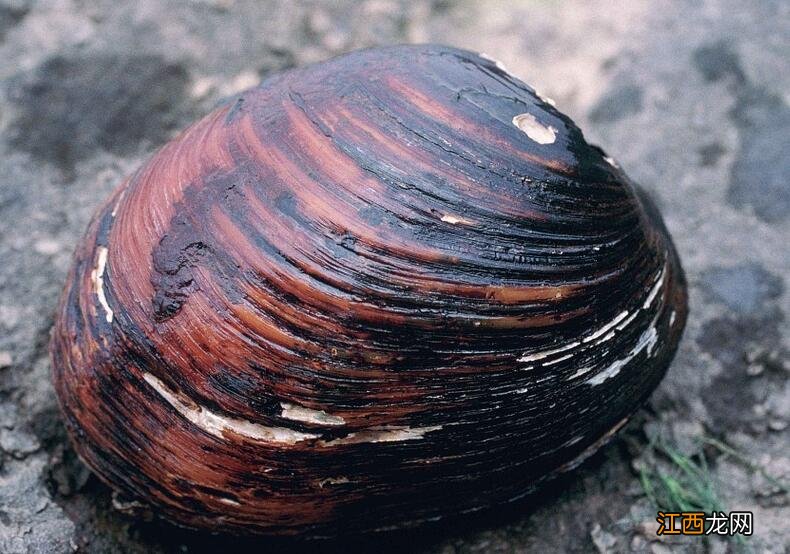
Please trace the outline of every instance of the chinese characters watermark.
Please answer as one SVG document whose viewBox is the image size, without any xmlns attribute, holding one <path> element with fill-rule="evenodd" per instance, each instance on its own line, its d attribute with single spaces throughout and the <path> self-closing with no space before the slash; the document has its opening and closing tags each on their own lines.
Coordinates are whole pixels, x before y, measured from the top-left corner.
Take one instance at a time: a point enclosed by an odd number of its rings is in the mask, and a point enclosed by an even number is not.
<svg viewBox="0 0 790 554">
<path fill-rule="evenodd" d="M 725 535 L 732 536 L 737 534 L 749 536 L 753 534 L 753 513 L 748 511 L 734 511 L 727 514 L 723 512 L 714 512 L 709 515 L 703 512 L 663 512 L 659 511 L 656 520 L 659 524 L 657 535 Z"/>
</svg>

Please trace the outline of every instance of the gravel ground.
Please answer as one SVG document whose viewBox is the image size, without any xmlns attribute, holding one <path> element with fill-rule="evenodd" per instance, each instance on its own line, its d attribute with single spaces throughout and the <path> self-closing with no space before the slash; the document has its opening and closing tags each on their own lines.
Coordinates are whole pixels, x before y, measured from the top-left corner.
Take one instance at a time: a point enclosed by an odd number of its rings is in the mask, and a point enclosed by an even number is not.
<svg viewBox="0 0 790 554">
<path fill-rule="evenodd" d="M 0 552 L 213 552 L 253 546 L 271 551 L 490 552 L 723 552 L 746 549 L 777 553 L 790 551 L 790 509 L 787 494 L 775 481 L 790 479 L 789 295 L 790 131 L 790 5 L 786 1 L 678 0 L 463 2 L 448 1 L 266 2 L 223 0 L 110 2 L 0 0 L 0 417 Z M 112 507 L 122 504 L 77 460 L 64 435 L 49 378 L 47 343 L 55 305 L 73 248 L 94 209 L 119 181 L 180 127 L 276 69 L 313 62 L 359 47 L 404 42 L 440 42 L 485 52 L 552 99 L 655 197 L 681 254 L 690 283 L 690 318 L 680 351 L 665 381 L 623 434 L 579 470 L 517 506 L 414 534 L 383 537 L 374 542 L 312 545 L 245 541 L 184 531 L 162 523 L 131 518 Z M 656 509 L 640 485 L 639 468 L 674 469 L 645 445 L 658 437 L 686 456 L 701 452 L 701 437 L 714 437 L 744 453 L 742 460 L 708 445 L 709 477 L 724 508 L 754 511 L 754 534 L 744 546 L 729 539 L 691 537 L 656 540 Z"/>
</svg>

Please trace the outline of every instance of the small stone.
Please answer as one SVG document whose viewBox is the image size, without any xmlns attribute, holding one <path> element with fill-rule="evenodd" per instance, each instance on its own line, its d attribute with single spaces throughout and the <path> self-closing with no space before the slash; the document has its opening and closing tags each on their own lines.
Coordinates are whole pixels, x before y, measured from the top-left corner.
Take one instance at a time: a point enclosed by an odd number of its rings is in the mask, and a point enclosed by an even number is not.
<svg viewBox="0 0 790 554">
<path fill-rule="evenodd" d="M 778 432 L 783 431 L 788 427 L 787 421 L 777 418 L 773 418 L 768 420 L 768 428 L 773 431 L 777 431 Z"/>
<path fill-rule="evenodd" d="M 12 429 L 2 429 L 0 432 L 0 449 L 17 459 L 23 459 L 36 451 L 40 448 L 40 444 L 37 439 L 33 435 Z"/>
<path fill-rule="evenodd" d="M 335 31 L 333 32 L 329 32 L 324 35 L 322 41 L 323 46 L 327 48 L 330 51 L 339 51 L 345 46 L 346 42 L 346 38 L 344 34 L 340 32 Z"/>
<path fill-rule="evenodd" d="M 657 521 L 646 520 L 639 524 L 636 529 L 641 535 L 649 541 L 659 541 L 664 539 L 665 535 L 657 535 L 658 525 Z"/>
<path fill-rule="evenodd" d="M 757 363 L 752 363 L 747 366 L 746 371 L 747 375 L 754 377 L 754 376 L 758 376 L 763 373 L 764 369 L 764 365 Z"/>
<path fill-rule="evenodd" d="M 215 80 L 210 77 L 201 76 L 194 80 L 190 89 L 190 94 L 197 99 L 202 99 L 208 96 L 216 87 Z"/>
<path fill-rule="evenodd" d="M 22 314 L 22 310 L 16 306 L 6 305 L 0 305 L 0 326 L 4 327 L 7 329 L 11 329 L 17 326 L 20 321 Z"/>
<path fill-rule="evenodd" d="M 604 554 L 611 552 L 614 552 L 614 547 L 616 546 L 617 542 L 616 538 L 612 534 L 605 531 L 601 528 L 600 524 L 595 523 L 590 533 L 591 538 L 595 546 L 599 553 Z"/>
<path fill-rule="evenodd" d="M 255 72 L 251 70 L 247 70 L 239 73 L 227 82 L 220 85 L 220 92 L 222 97 L 231 96 L 240 93 L 257 85 L 260 83 L 260 76 Z"/>
<path fill-rule="evenodd" d="M 7 351 L 3 350 L 4 351 L 0 351 L 0 370 L 11 366 L 13 362 L 13 358 L 11 353 Z"/>
<path fill-rule="evenodd" d="M 307 26 L 310 32 L 317 34 L 322 34 L 331 30 L 333 25 L 330 15 L 325 11 L 318 9 L 314 9 L 307 18 Z"/>
<path fill-rule="evenodd" d="M 61 244 L 53 239 L 40 239 L 34 243 L 33 247 L 36 252 L 43 255 L 53 255 L 57 253 L 61 250 Z"/>
</svg>

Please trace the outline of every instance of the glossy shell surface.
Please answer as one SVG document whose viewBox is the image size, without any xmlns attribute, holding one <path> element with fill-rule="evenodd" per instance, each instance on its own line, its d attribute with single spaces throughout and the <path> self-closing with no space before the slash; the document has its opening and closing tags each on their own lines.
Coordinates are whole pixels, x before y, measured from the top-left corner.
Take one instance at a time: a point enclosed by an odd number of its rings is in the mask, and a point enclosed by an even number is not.
<svg viewBox="0 0 790 554">
<path fill-rule="evenodd" d="M 489 58 L 437 45 L 365 50 L 275 76 L 200 120 L 163 148 L 116 190 L 94 219 L 77 252 L 59 310 L 51 346 L 54 380 L 67 427 L 80 456 L 106 483 L 180 524 L 241 533 L 324 536 L 406 527 L 522 498 L 548 477 L 574 467 L 621 427 L 659 383 L 674 353 L 685 321 L 686 301 L 682 270 L 659 214 L 603 152 L 587 143 L 573 122 Z"/>
</svg>

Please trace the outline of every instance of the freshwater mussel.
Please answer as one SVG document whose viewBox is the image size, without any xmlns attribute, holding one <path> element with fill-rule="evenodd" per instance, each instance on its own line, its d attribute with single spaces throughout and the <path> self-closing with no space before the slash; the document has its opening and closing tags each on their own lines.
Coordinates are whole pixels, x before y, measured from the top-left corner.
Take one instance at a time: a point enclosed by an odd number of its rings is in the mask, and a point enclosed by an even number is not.
<svg viewBox="0 0 790 554">
<path fill-rule="evenodd" d="M 67 428 L 80 457 L 110 486 L 182 525 L 239 533 L 322 537 L 408 527 L 523 498 L 547 479 L 579 464 L 624 425 L 662 379 L 679 342 L 686 316 L 685 280 L 670 238 L 653 205 L 601 149 L 587 143 L 575 123 L 488 57 L 441 46 L 403 46 L 355 52 L 320 64 L 278 74 L 207 115 L 161 149 L 117 189 L 98 212 L 78 248 L 59 309 L 51 346 L 54 381 Z"/>
</svg>

